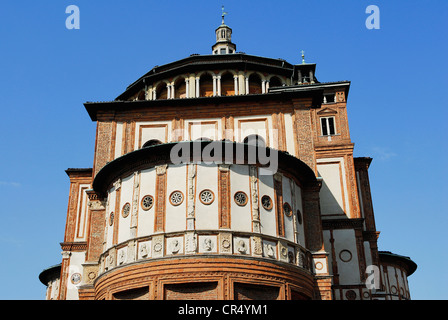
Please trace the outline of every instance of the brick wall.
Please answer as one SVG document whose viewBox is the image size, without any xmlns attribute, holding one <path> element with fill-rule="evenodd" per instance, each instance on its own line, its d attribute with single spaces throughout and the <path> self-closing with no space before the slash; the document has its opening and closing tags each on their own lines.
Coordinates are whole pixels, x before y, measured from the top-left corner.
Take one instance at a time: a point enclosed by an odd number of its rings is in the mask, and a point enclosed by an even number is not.
<svg viewBox="0 0 448 320">
<path fill-rule="evenodd" d="M 248 284 L 236 283 L 234 287 L 234 299 L 237 300 L 277 300 L 279 297 L 279 289 L 278 287 L 259 285 Z"/>
<path fill-rule="evenodd" d="M 166 300 L 214 300 L 218 299 L 218 289 L 217 291 L 218 283 L 216 282 L 211 282 L 207 283 L 195 283 L 173 284 L 168 284 L 164 286 L 165 291 L 164 294 Z"/>
<path fill-rule="evenodd" d="M 149 298 L 149 289 L 148 287 L 144 287 L 142 288 L 132 289 L 120 292 L 114 293 L 113 295 L 113 299 L 116 300 L 148 300 Z"/>
</svg>

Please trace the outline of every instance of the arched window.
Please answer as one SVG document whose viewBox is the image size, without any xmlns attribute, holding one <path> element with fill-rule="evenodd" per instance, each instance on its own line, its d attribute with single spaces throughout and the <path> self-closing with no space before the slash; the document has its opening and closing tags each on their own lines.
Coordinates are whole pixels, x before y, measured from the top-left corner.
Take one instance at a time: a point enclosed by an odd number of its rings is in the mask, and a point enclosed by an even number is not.
<svg viewBox="0 0 448 320">
<path fill-rule="evenodd" d="M 211 75 L 209 74 L 204 74 L 200 79 L 200 97 L 208 97 L 213 96 L 213 79 Z"/>
<path fill-rule="evenodd" d="M 233 74 L 226 72 L 221 77 L 221 92 L 222 96 L 226 96 L 235 95 L 235 85 L 234 81 Z"/>
<path fill-rule="evenodd" d="M 249 80 L 249 94 L 258 94 L 262 93 L 262 83 L 261 79 L 259 75 L 255 73 L 254 73 L 250 75 Z"/>
<path fill-rule="evenodd" d="M 244 137 L 243 143 L 252 145 L 260 147 L 266 147 L 266 145 L 265 140 L 260 136 L 255 134 L 251 134 L 253 135 L 250 135 L 245 138 Z"/>
<path fill-rule="evenodd" d="M 275 77 L 271 77 L 269 81 L 269 85 L 270 89 L 272 87 L 278 87 L 282 86 L 282 82 L 278 77 L 274 76 Z"/>
<path fill-rule="evenodd" d="M 157 86 L 156 93 L 156 99 L 167 99 L 168 93 L 166 85 L 166 83 L 162 82 Z"/>
<path fill-rule="evenodd" d="M 137 100 L 140 101 L 146 100 L 145 99 L 145 91 L 143 90 L 139 92 L 137 96 Z"/>
<path fill-rule="evenodd" d="M 155 139 L 152 139 L 148 141 L 143 144 L 142 148 L 144 148 L 157 145 L 161 144 L 163 143 L 159 140 Z"/>
<path fill-rule="evenodd" d="M 175 97 L 176 98 L 185 98 L 187 97 L 186 92 L 186 83 L 184 78 L 180 78 L 175 82 L 174 87 L 175 93 L 174 91 Z"/>
</svg>

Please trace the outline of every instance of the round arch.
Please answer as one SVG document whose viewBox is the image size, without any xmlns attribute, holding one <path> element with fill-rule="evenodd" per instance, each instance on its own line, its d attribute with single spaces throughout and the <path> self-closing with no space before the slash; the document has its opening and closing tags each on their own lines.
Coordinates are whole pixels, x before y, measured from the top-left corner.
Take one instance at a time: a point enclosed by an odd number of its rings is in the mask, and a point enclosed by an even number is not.
<svg viewBox="0 0 448 320">
<path fill-rule="evenodd" d="M 178 98 L 176 99 L 182 98 L 186 98 L 187 96 L 187 88 L 185 80 L 185 77 L 181 76 L 178 77 L 177 77 L 173 80 L 174 94 L 174 98 Z"/>
<path fill-rule="evenodd" d="M 214 84 L 213 86 L 214 80 L 213 81 L 214 74 L 212 73 L 207 71 L 197 75 L 200 77 L 199 82 L 199 96 L 202 97 L 210 97 L 214 95 Z"/>
<path fill-rule="evenodd" d="M 284 79 L 280 78 L 280 77 L 275 75 L 271 75 L 268 79 L 269 83 L 269 87 L 278 87 L 283 86 L 284 82 L 285 83 Z"/>
<path fill-rule="evenodd" d="M 263 92 L 263 88 L 262 83 L 263 77 L 260 76 L 258 72 L 252 72 L 248 77 L 249 86 L 248 91 L 249 94 L 260 94 Z"/>
<path fill-rule="evenodd" d="M 168 93 L 167 86 L 169 83 L 165 80 L 163 80 L 159 82 L 154 86 L 156 93 L 156 99 L 158 100 L 163 99 L 167 99 L 168 97 Z"/>
<path fill-rule="evenodd" d="M 224 96 L 228 96 L 235 95 L 235 83 L 234 78 L 235 74 L 229 71 L 226 71 L 221 73 L 221 82 L 220 80 L 221 86 L 221 95 Z"/>
</svg>

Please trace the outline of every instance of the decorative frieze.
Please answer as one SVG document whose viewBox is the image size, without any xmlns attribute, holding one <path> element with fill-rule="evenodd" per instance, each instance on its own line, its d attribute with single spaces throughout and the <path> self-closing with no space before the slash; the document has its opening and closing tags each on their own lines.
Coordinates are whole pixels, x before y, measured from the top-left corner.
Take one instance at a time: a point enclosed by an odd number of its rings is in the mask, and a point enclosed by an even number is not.
<svg viewBox="0 0 448 320">
<path fill-rule="evenodd" d="M 259 236 L 252 236 L 251 239 L 251 243 L 252 255 L 257 257 L 261 257 L 263 254 L 263 247 L 262 238 Z"/>
<path fill-rule="evenodd" d="M 284 262 L 288 262 L 288 248 L 287 244 L 286 244 L 282 241 L 278 241 L 278 248 L 279 256 L 279 260 Z"/>
<path fill-rule="evenodd" d="M 198 236 L 199 248 L 199 253 L 216 253 L 217 251 L 217 236 L 209 235 Z"/>
<path fill-rule="evenodd" d="M 127 251 L 127 259 L 128 263 L 134 262 L 136 259 L 136 241 L 134 240 L 132 240 L 128 242 Z"/>
<path fill-rule="evenodd" d="M 258 168 L 255 166 L 250 166 L 249 168 L 250 184 L 250 188 L 252 204 L 252 226 L 253 232 L 261 232 L 260 220 L 259 201 L 259 197 L 258 174 Z"/>
<path fill-rule="evenodd" d="M 185 235 L 185 253 L 188 254 L 193 254 L 197 252 L 197 236 L 195 232 L 187 232 Z"/>
<path fill-rule="evenodd" d="M 263 256 L 266 257 L 276 259 L 277 257 L 277 250 L 276 245 L 274 242 L 270 241 L 263 241 Z"/>
<path fill-rule="evenodd" d="M 277 232 L 278 236 L 285 236 L 284 220 L 283 213 L 283 206 L 282 185 L 282 176 L 279 174 L 274 174 L 274 192 L 275 198 L 276 216 Z"/>
<path fill-rule="evenodd" d="M 117 263 L 118 265 L 122 265 L 126 263 L 127 261 L 127 253 L 126 248 L 122 248 L 117 251 Z"/>
<path fill-rule="evenodd" d="M 166 189 L 167 177 L 166 173 L 167 165 L 156 166 L 156 203 L 155 216 L 154 231 L 159 232 L 164 231 L 165 225 L 166 198 Z"/>
<path fill-rule="evenodd" d="M 88 208 L 91 210 L 104 210 L 106 205 L 106 201 L 103 200 L 94 190 L 90 189 L 85 191 L 88 197 Z"/>
<path fill-rule="evenodd" d="M 155 258 L 163 257 L 164 253 L 164 239 L 165 239 L 164 235 L 157 235 L 152 238 L 152 257 Z"/>
<path fill-rule="evenodd" d="M 60 243 L 61 247 L 61 249 L 65 252 L 79 252 L 86 251 L 87 249 L 87 242 L 62 242 L 64 243 Z"/>
<path fill-rule="evenodd" d="M 230 196 L 231 198 L 230 191 L 230 165 L 226 164 L 218 165 L 218 179 L 219 201 L 219 228 L 230 228 Z"/>
<path fill-rule="evenodd" d="M 151 257 L 151 241 L 146 241 L 142 242 L 139 242 L 138 247 L 138 258 L 141 259 L 145 259 Z"/>
<path fill-rule="evenodd" d="M 234 237 L 234 253 L 237 254 L 241 254 L 243 255 L 250 254 L 250 251 L 249 238 L 238 237 Z"/>
<path fill-rule="evenodd" d="M 220 247 L 219 252 L 225 254 L 232 254 L 232 234 L 230 233 L 220 233 L 219 235 L 219 239 Z"/>
<path fill-rule="evenodd" d="M 188 194 L 187 197 L 187 230 L 193 230 L 195 226 L 195 188 L 196 188 L 195 184 L 195 180 L 197 172 L 197 166 L 194 164 L 189 164 L 187 168 L 187 180 L 188 178 L 187 185 Z"/>
<path fill-rule="evenodd" d="M 183 237 L 173 237 L 167 239 L 167 254 L 175 255 L 178 254 L 183 254 Z"/>
<path fill-rule="evenodd" d="M 130 234 L 131 238 L 135 238 L 137 235 L 137 227 L 138 213 L 139 205 L 140 183 L 140 172 L 135 172 L 134 175 L 134 186 L 132 204 L 131 222 L 130 225 Z"/>
</svg>

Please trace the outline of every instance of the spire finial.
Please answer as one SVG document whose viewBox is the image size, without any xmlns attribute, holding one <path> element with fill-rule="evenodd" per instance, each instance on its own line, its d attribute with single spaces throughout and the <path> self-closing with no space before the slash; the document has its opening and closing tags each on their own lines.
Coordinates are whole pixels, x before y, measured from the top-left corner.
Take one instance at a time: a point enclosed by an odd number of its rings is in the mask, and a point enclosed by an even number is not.
<svg viewBox="0 0 448 320">
<path fill-rule="evenodd" d="M 305 53 L 303 49 L 301 52 L 302 56 L 301 54 L 302 60 L 302 64 L 305 64 Z"/>
<path fill-rule="evenodd" d="M 224 25 L 225 24 L 224 19 L 225 15 L 229 14 L 228 13 L 224 11 L 224 4 L 222 7 L 222 24 Z"/>
</svg>

